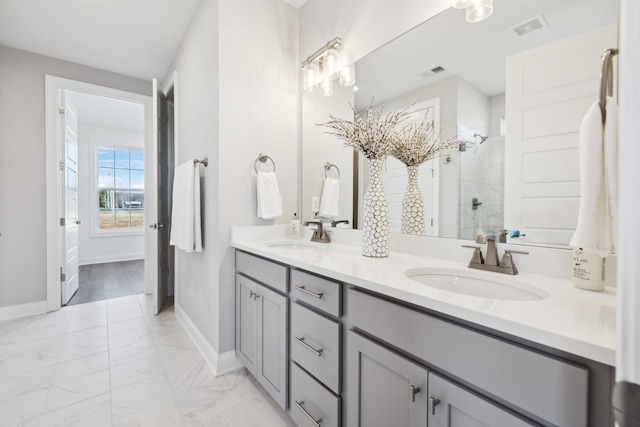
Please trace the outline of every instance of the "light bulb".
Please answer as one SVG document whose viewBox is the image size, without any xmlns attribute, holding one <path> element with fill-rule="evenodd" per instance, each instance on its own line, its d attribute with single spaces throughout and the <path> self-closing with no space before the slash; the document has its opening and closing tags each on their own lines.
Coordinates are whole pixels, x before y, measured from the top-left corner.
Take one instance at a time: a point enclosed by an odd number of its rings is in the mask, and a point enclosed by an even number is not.
<svg viewBox="0 0 640 427">
<path fill-rule="evenodd" d="M 303 91 L 312 91 L 316 89 L 318 82 L 318 65 L 315 61 L 306 65 L 303 69 Z"/>
<path fill-rule="evenodd" d="M 476 23 L 486 19 L 492 14 L 493 10 L 493 0 L 471 0 L 469 5 L 466 8 L 466 18 L 467 22 L 472 23 Z"/>
<path fill-rule="evenodd" d="M 324 56 L 324 72 L 326 76 L 333 80 L 338 77 L 338 51 L 332 48 L 327 50 Z"/>
<path fill-rule="evenodd" d="M 355 72 L 353 64 L 346 66 L 340 70 L 339 81 L 340 85 L 345 86 L 353 86 L 355 83 Z"/>
<path fill-rule="evenodd" d="M 334 93 L 333 81 L 327 77 L 321 81 L 320 86 L 320 90 L 323 96 L 332 96 Z"/>
</svg>

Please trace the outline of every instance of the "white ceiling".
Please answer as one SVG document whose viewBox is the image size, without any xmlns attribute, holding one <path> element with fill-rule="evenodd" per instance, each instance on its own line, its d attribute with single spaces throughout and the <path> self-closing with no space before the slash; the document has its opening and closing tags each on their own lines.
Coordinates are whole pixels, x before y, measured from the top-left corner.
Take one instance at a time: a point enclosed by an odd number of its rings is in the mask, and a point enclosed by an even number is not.
<svg viewBox="0 0 640 427">
<path fill-rule="evenodd" d="M 616 22 L 617 12 L 617 0 L 494 0 L 494 13 L 485 21 L 471 25 L 465 21 L 464 10 L 448 9 L 435 17 L 368 55 L 356 63 L 356 76 L 359 89 L 356 96 L 356 106 L 359 110 L 369 105 L 374 94 L 377 103 L 431 84 L 439 80 L 456 75 L 462 78 L 489 96 L 504 93 L 505 69 L 505 58 L 512 54 Z M 520 38 L 515 37 L 508 29 L 538 15 L 542 15 L 549 26 L 539 32 Z M 447 71 L 434 75 L 429 70 L 440 65 Z"/>
<path fill-rule="evenodd" d="M 128 131 L 142 132 L 144 129 L 144 105 L 96 95 L 72 91 L 66 91 L 66 95 L 71 103 L 77 111 L 78 115 L 78 123 Z"/>
<path fill-rule="evenodd" d="M 201 0 L 0 0 L 0 44 L 3 45 L 144 79 L 163 78 L 168 69 L 198 7 Z"/>
</svg>

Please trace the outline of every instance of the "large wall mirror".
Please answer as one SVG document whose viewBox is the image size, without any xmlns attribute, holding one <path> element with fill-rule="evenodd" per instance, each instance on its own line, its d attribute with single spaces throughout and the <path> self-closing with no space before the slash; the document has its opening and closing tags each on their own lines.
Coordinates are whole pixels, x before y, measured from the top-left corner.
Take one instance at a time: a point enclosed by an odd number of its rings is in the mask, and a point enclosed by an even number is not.
<svg viewBox="0 0 640 427">
<path fill-rule="evenodd" d="M 302 94 L 302 221 L 318 219 L 323 183 L 328 178 L 340 179 L 338 205 L 324 220 L 348 220 L 350 225 L 358 225 L 358 207 L 368 180 L 362 159 L 316 124 L 326 122 L 329 114 L 346 118 L 353 117 L 349 103 L 361 112 L 372 103 L 388 110 L 408 107 L 433 121 L 444 139 L 459 138 L 460 147 L 445 152 L 420 167 L 419 184 L 425 200 L 425 235 L 472 240 L 478 233 L 518 230 L 523 236 L 509 240 L 516 244 L 567 245 L 575 228 L 579 199 L 578 134 L 581 119 L 598 96 L 602 50 L 617 46 L 617 0 L 494 0 L 494 12 L 487 20 L 474 24 L 466 23 L 464 10 L 449 9 L 364 57 L 355 64 L 357 89 L 337 86 L 332 97 L 313 92 Z M 389 205 L 390 231 L 400 233 L 400 209 L 407 182 L 406 168 L 397 160 L 388 157 L 384 170 L 384 183 Z"/>
</svg>

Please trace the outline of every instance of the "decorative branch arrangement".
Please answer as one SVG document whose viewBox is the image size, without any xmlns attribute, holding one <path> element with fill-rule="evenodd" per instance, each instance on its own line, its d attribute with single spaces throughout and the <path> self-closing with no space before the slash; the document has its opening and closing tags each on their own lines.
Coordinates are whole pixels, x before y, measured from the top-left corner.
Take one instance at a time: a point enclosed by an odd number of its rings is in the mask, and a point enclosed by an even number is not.
<svg viewBox="0 0 640 427">
<path fill-rule="evenodd" d="M 330 120 L 326 123 L 316 125 L 329 127 L 332 131 L 326 132 L 334 135 L 345 143 L 345 146 L 351 147 L 361 152 L 367 159 L 381 159 L 385 157 L 393 150 L 395 141 L 397 137 L 397 126 L 409 116 L 407 109 L 391 111 L 383 116 L 384 105 L 378 110 L 373 109 L 373 98 L 371 104 L 366 113 L 366 120 L 361 117 L 352 105 L 350 106 L 354 114 L 354 120 L 347 120 L 329 115 Z"/>
<path fill-rule="evenodd" d="M 441 132 L 436 133 L 433 122 L 426 119 L 418 123 L 412 123 L 403 127 L 400 131 L 396 133 L 392 146 L 392 150 L 388 153 L 408 166 L 417 166 L 430 159 L 436 156 L 438 152 L 458 146 L 459 142 L 456 138 L 445 141 L 440 140 Z"/>
</svg>

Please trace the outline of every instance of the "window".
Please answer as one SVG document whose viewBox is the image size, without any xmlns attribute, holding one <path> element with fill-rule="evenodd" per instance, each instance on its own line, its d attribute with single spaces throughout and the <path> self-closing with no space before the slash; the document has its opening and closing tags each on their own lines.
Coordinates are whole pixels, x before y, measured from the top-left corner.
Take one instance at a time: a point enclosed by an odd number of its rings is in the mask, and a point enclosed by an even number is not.
<svg viewBox="0 0 640 427">
<path fill-rule="evenodd" d="M 98 200 L 98 214 L 97 227 L 99 231 L 113 230 L 142 230 L 144 226 L 144 152 L 140 150 L 121 149 L 117 148 L 97 147 L 98 178 L 97 182 Z"/>
</svg>

